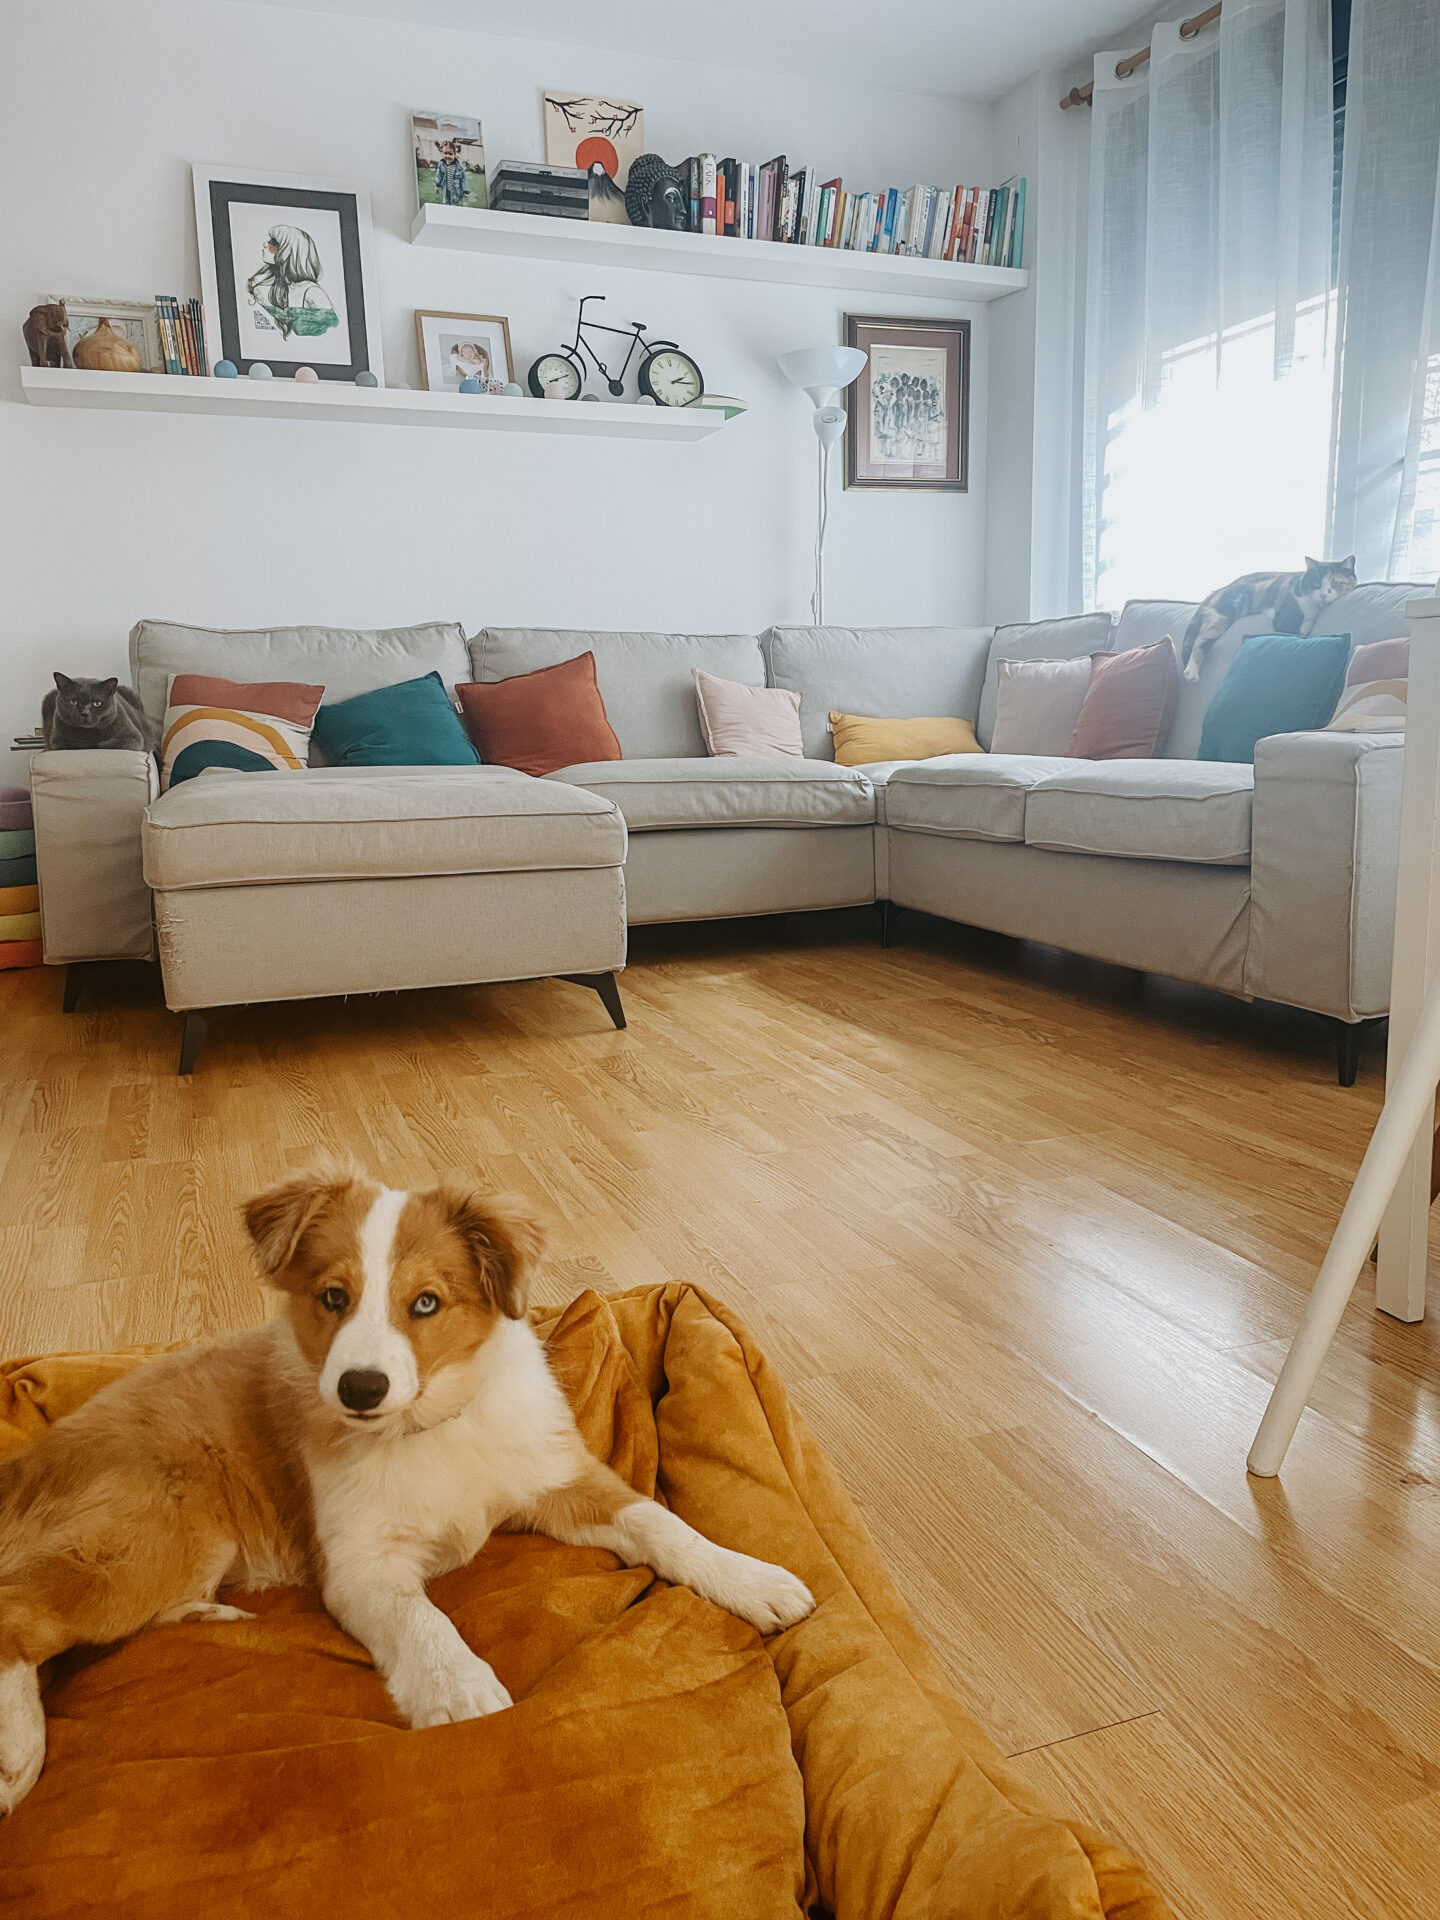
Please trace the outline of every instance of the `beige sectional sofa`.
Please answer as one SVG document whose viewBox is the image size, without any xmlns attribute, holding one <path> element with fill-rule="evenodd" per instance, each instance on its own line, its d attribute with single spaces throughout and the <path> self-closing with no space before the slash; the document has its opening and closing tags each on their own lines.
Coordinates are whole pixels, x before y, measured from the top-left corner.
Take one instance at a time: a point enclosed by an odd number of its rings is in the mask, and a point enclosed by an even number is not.
<svg viewBox="0 0 1440 1920">
<path fill-rule="evenodd" d="M 504 679 L 590 651 L 623 760 L 570 766 L 540 781 L 496 767 L 320 769 L 260 775 L 216 771 L 157 796 L 153 762 L 142 754 L 37 753 L 32 768 L 46 960 L 73 965 L 69 1004 L 88 961 L 159 954 L 168 1004 L 189 1015 L 181 1066 L 192 1065 L 208 1010 L 239 1002 L 557 975 L 595 986 L 618 1021 L 626 925 L 856 906 L 915 909 L 1240 994 L 1306 1007 L 1338 1023 L 1342 1083 L 1354 1078 L 1354 1035 L 1387 1008 L 1402 738 L 1309 732 L 1262 741 L 1254 767 L 1194 760 L 1204 710 L 1244 636 L 1235 630 L 1216 645 L 1199 686 L 1186 685 L 1165 759 L 1103 762 L 982 754 L 848 770 L 834 765 L 827 713 L 974 715 L 982 747 L 992 731 L 998 658 L 1071 658 L 1181 633 L 1194 608 L 1183 602 L 1131 602 L 1117 621 L 1104 614 L 1000 628 L 773 628 L 759 637 L 485 628 L 468 643 L 458 625 L 378 631 L 296 628 L 230 633 L 143 621 L 131 635 L 131 675 L 150 712 L 162 713 L 171 674 L 196 670 L 240 681 L 305 679 L 336 700 L 436 670 L 445 682 Z M 805 759 L 708 759 L 698 725 L 692 669 L 798 691 Z M 1407 587 L 1360 587 L 1332 608 L 1326 625 L 1361 642 L 1404 633 Z"/>
</svg>

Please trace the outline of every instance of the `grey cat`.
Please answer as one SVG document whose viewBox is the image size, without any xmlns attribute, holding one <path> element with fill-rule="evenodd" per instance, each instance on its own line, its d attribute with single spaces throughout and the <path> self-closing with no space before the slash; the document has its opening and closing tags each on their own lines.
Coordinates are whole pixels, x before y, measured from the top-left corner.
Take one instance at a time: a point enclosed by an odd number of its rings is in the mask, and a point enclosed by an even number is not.
<svg viewBox="0 0 1440 1920">
<path fill-rule="evenodd" d="M 128 686 L 121 686 L 115 677 L 100 679 L 73 678 L 57 671 L 54 675 L 55 690 L 46 694 L 42 706 L 42 730 L 46 746 L 52 749 L 132 749 L 156 752 L 160 741 L 160 726 L 145 713 L 138 694 Z"/>
</svg>

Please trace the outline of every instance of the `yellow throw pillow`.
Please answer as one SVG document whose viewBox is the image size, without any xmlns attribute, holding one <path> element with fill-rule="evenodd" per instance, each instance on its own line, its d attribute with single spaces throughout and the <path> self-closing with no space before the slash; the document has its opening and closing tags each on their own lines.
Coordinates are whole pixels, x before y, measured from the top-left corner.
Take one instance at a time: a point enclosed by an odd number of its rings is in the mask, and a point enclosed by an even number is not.
<svg viewBox="0 0 1440 1920">
<path fill-rule="evenodd" d="M 834 738 L 834 759 L 840 766 L 861 766 L 894 760 L 918 760 L 940 755 L 983 752 L 975 737 L 973 720 L 947 717 L 927 717 L 896 719 L 830 712 L 829 717 Z"/>
</svg>

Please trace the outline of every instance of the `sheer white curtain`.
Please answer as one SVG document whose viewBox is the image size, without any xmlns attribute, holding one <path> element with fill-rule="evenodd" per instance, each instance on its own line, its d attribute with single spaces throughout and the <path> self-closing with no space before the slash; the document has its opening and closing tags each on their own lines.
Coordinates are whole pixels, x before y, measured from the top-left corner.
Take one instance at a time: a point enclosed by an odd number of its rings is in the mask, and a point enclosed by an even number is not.
<svg viewBox="0 0 1440 1920">
<path fill-rule="evenodd" d="M 1440 0 L 1356 0 L 1352 12 L 1341 219 L 1339 332 L 1340 364 L 1336 418 L 1333 541 L 1340 552 L 1356 551 L 1362 578 L 1428 579 L 1440 574 Z"/>
<path fill-rule="evenodd" d="M 1242 571 L 1300 566 L 1325 543 L 1331 407 L 1333 139 L 1330 0 L 1226 0 L 1220 23 L 1184 41 L 1178 20 L 1155 25 L 1149 63 L 1121 80 L 1116 52 L 1098 55 L 1095 68 L 1087 293 L 1083 500 L 1086 603 L 1116 608 L 1131 596 L 1199 597 Z"/>
</svg>

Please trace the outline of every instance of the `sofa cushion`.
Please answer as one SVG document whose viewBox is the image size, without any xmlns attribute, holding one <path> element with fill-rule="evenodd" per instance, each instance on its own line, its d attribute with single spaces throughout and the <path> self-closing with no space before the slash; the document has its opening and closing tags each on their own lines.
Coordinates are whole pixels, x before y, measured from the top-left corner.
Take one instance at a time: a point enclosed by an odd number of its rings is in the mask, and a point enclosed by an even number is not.
<svg viewBox="0 0 1440 1920">
<path fill-rule="evenodd" d="M 990 747 L 997 755 L 1067 755 L 1084 704 L 1093 670 L 1089 655 L 1075 659 L 1030 661 L 1002 658 L 997 661 L 996 707 Z"/>
<path fill-rule="evenodd" d="M 723 679 L 698 668 L 693 669 L 697 709 L 707 749 L 711 757 L 805 757 L 799 717 L 800 696 L 784 688 L 752 685 Z"/>
<path fill-rule="evenodd" d="M 298 681 L 324 683 L 323 703 L 331 703 L 437 671 L 448 691 L 469 676 L 469 658 L 461 626 L 441 623 L 394 629 L 361 630 L 313 626 L 250 630 L 219 630 L 142 619 L 129 635 L 131 678 L 149 715 L 160 721 L 164 714 L 170 677 L 178 673 L 196 673 L 247 682 Z"/>
<path fill-rule="evenodd" d="M 832 709 L 883 718 L 936 715 L 974 720 L 993 629 L 986 627 L 889 627 L 774 626 L 760 637 L 770 684 L 801 694 L 801 725 L 806 755 L 815 761 L 834 757 L 827 715 Z"/>
<path fill-rule="evenodd" d="M 1349 635 L 1333 634 L 1304 636 L 1271 633 L 1250 636 L 1207 712 L 1201 738 L 1199 758 L 1206 760 L 1253 762 L 1256 743 L 1265 736 L 1324 728 L 1333 715 L 1344 687 L 1351 649 Z"/>
<path fill-rule="evenodd" d="M 1434 583 L 1373 583 L 1365 582 L 1343 594 L 1322 611 L 1320 623 L 1327 633 L 1349 633 L 1355 647 L 1379 641 L 1407 637 L 1410 631 L 1405 607 L 1410 600 L 1432 598 L 1435 592 Z"/>
<path fill-rule="evenodd" d="M 1105 611 L 1064 618 L 997 627 L 989 651 L 978 708 L 977 736 L 983 748 L 990 748 L 995 721 L 998 662 L 1001 658 L 1025 660 L 1070 660 L 1111 649 L 1113 633 L 1113 616 Z"/>
<path fill-rule="evenodd" d="M 1025 839 L 1026 797 L 1039 781 L 1075 763 L 1053 756 L 962 755 L 895 769 L 883 789 L 883 818 L 889 827 L 962 838 L 1019 843 Z"/>
<path fill-rule="evenodd" d="M 936 757 L 981 751 L 974 735 L 972 720 L 941 717 L 883 718 L 832 711 L 829 716 L 836 764 L 847 767 L 920 761 Z"/>
<path fill-rule="evenodd" d="M 432 673 L 325 705 L 315 716 L 314 743 L 322 762 L 345 767 L 473 765 L 480 761 L 437 673 Z"/>
<path fill-rule="evenodd" d="M 750 634 L 688 635 L 652 632 L 485 628 L 469 642 L 475 681 L 498 681 L 566 661 L 588 651 L 594 654 L 597 684 L 610 722 L 626 758 L 705 757 L 706 750 L 697 708 L 692 671 L 696 666 L 723 678 L 757 686 L 765 685 L 765 669 L 758 639 Z"/>
<path fill-rule="evenodd" d="M 1178 654 L 1186 631 L 1199 604 L 1190 601 L 1133 599 L 1126 602 L 1116 624 L 1113 646 L 1117 653 L 1155 644 L 1167 636 L 1173 640 Z"/>
<path fill-rule="evenodd" d="M 594 794 L 529 778 L 510 769 L 475 767 L 329 769 L 276 773 L 265 781 L 227 771 L 212 772 L 173 788 L 149 806 L 141 833 L 146 884 L 161 891 L 274 882 L 585 868 L 619 865 L 625 857 L 625 824 L 613 807 Z"/>
<path fill-rule="evenodd" d="M 1084 701 L 1067 750 L 1071 757 L 1092 759 L 1155 758 L 1173 725 L 1180 681 L 1177 647 L 1171 637 L 1165 636 L 1152 644 L 1094 657 Z"/>
<path fill-rule="evenodd" d="M 552 781 L 570 783 L 604 797 L 620 808 L 630 831 L 723 827 L 857 826 L 875 821 L 875 791 L 865 775 L 824 762 L 767 756 L 748 758 L 736 756 L 695 761 L 680 757 L 576 765 L 549 776 Z"/>
<path fill-rule="evenodd" d="M 1408 637 L 1367 643 L 1353 652 L 1347 672 L 1345 690 L 1327 727 L 1328 731 L 1365 732 L 1406 731 L 1410 642 Z"/>
<path fill-rule="evenodd" d="M 1126 760 L 1100 762 L 1071 762 L 1032 785 L 1025 803 L 1024 841 L 1031 846 L 1054 851 L 1227 866 L 1249 866 L 1254 768 L 1242 764 Z"/>
<path fill-rule="evenodd" d="M 623 756 L 597 686 L 594 655 L 587 652 L 573 659 L 496 682 L 463 682 L 456 690 L 468 731 L 483 761 L 508 767 L 539 777 L 580 758 L 587 761 L 618 760 Z"/>
</svg>

